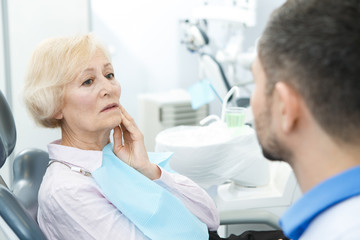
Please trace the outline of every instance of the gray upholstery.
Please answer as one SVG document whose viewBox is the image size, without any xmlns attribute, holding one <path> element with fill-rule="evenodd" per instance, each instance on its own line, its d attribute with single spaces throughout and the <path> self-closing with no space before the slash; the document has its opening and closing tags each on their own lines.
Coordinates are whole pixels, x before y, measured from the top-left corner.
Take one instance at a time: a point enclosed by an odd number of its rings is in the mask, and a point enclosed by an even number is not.
<svg viewBox="0 0 360 240">
<path fill-rule="evenodd" d="M 1 111 L 0 118 L 0 168 L 4 165 L 5 161 L 9 155 L 10 155 L 14 148 L 16 143 L 16 130 L 14 120 L 9 106 L 4 96 L 0 90 L 0 113 Z"/>
<path fill-rule="evenodd" d="M 46 240 L 46 238 L 42 232 L 37 224 L 27 212 L 12 193 L 7 189 L 4 186 L 0 185 L 0 215 L 20 240 Z"/>
<path fill-rule="evenodd" d="M 25 209 L 15 195 L 8 189 L 4 186 L 0 184 L 0 216 L 12 230 L 19 239 L 24 240 L 45 240 L 46 238 L 33 218 Z M 38 162 L 44 162 L 44 160 L 37 161 L 38 154 L 33 155 L 29 153 L 31 150 L 24 155 L 20 155 L 17 159 L 16 170 L 16 174 L 18 178 L 17 182 L 19 186 L 22 185 L 19 189 L 32 189 L 33 193 L 31 195 L 32 196 L 36 196 L 36 206 L 37 204 L 37 193 L 40 183 L 39 178 L 42 178 L 44 171 L 43 167 L 38 167 Z M 2 167 L 8 157 L 12 152 L 15 146 L 16 140 L 16 130 L 13 116 L 5 98 L 0 90 L 0 108 L 1 112 L 0 117 L 0 167 Z M 18 191 L 22 197 L 30 196 L 29 194 L 22 193 L 23 190 Z M 25 156 L 35 156 L 35 158 L 28 158 Z M 32 184 L 38 184 L 36 186 L 27 187 Z M 25 201 L 35 201 L 32 199 L 28 199 Z"/>
<path fill-rule="evenodd" d="M 38 195 L 38 191 L 49 161 L 49 156 L 47 152 L 37 149 L 26 149 L 19 153 L 16 157 L 13 164 L 14 181 L 13 184 L 13 192 L 25 208 L 33 218 L 35 221 L 37 216 L 38 202 L 37 203 Z"/>
</svg>

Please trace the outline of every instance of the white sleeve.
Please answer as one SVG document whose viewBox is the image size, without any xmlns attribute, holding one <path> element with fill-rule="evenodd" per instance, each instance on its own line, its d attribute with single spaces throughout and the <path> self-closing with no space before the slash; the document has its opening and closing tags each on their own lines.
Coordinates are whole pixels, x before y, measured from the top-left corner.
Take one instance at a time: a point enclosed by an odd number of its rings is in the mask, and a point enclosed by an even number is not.
<svg viewBox="0 0 360 240">
<path fill-rule="evenodd" d="M 85 187 L 68 187 L 64 186 L 51 193 L 46 194 L 46 199 L 40 201 L 38 215 L 39 224 L 45 235 L 50 239 L 74 239 L 85 240 L 95 239 L 97 240 L 102 239 L 137 240 L 148 239 L 135 225 L 105 198 L 96 186 L 90 187 L 88 185 Z"/>
<path fill-rule="evenodd" d="M 179 174 L 172 173 L 168 172 L 162 168 L 160 168 L 162 172 L 160 179 L 153 181 L 166 189 L 175 196 L 180 199 L 187 208 L 200 220 L 207 225 L 208 229 L 215 232 L 218 228 L 220 222 L 218 213 L 214 202 L 204 189 L 203 189 L 194 182 L 188 178 Z"/>
</svg>

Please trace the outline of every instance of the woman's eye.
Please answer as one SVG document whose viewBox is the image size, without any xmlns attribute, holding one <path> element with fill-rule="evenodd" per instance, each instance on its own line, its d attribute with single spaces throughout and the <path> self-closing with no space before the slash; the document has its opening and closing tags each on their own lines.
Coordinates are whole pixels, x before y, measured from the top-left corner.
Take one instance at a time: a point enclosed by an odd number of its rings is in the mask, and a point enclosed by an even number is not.
<svg viewBox="0 0 360 240">
<path fill-rule="evenodd" d="M 87 86 L 88 86 L 92 84 L 93 82 L 93 80 L 91 79 L 89 79 L 85 81 L 81 84 Z"/>
<path fill-rule="evenodd" d="M 109 79 L 113 79 L 114 77 L 114 73 L 110 73 L 106 75 L 106 78 Z"/>
</svg>

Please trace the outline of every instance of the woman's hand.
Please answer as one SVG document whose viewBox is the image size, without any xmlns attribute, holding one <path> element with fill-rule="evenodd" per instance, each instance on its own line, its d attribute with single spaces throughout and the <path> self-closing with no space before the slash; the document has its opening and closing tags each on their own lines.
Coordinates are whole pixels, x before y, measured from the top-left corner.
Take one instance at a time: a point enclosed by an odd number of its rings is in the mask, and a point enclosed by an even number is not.
<svg viewBox="0 0 360 240">
<path fill-rule="evenodd" d="M 113 136 L 114 140 L 114 147 L 113 151 L 117 156 L 119 158 L 127 164 L 135 169 L 150 179 L 153 180 L 160 178 L 161 172 L 157 165 L 150 162 L 147 153 L 144 143 L 144 139 L 143 135 L 130 115 L 126 111 L 121 105 L 120 108 L 122 115 L 122 121 L 120 126 L 114 128 L 114 132 Z"/>
</svg>

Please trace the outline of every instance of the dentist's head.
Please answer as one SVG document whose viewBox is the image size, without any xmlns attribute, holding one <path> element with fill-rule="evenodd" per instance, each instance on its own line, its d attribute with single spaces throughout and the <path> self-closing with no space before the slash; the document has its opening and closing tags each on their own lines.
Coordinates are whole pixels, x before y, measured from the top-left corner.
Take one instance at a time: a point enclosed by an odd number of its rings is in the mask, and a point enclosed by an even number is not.
<svg viewBox="0 0 360 240">
<path fill-rule="evenodd" d="M 258 56 L 252 67 L 256 87 L 251 101 L 258 137 L 266 157 L 270 159 L 281 159 L 290 163 L 297 174 L 300 184 L 304 181 L 303 189 L 308 189 L 311 181 L 318 182 L 332 174 L 360 163 L 352 157 L 345 157 L 358 151 L 358 147 L 360 143 L 360 80 L 360 33 L 360 6 L 357 1 L 317 0 L 289 0 L 272 14 L 258 45 Z M 303 179 L 307 175 L 317 175 L 316 179 L 308 178 L 309 183 Z"/>
</svg>

